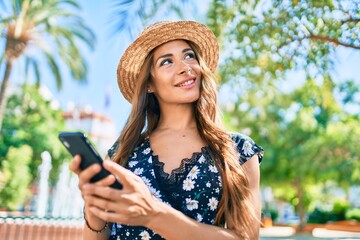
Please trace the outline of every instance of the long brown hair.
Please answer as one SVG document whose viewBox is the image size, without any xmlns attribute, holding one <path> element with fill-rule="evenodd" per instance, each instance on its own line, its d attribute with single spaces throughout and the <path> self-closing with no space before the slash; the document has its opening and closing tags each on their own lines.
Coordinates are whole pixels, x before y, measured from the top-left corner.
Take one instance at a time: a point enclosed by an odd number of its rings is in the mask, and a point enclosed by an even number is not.
<svg viewBox="0 0 360 240">
<path fill-rule="evenodd" d="M 239 162 L 239 154 L 236 150 L 230 134 L 226 132 L 221 123 L 219 116 L 219 111 L 217 105 L 217 84 L 215 76 L 206 65 L 200 54 L 200 50 L 194 43 L 187 41 L 190 46 L 194 51 L 201 68 L 202 78 L 200 90 L 200 97 L 194 104 L 194 110 L 196 118 L 197 128 L 201 137 L 206 141 L 210 150 L 210 155 L 214 158 L 221 176 L 223 188 L 222 196 L 214 224 L 221 226 L 226 221 L 242 239 L 249 239 L 255 232 L 257 228 L 253 226 L 253 219 L 257 217 L 253 206 L 249 200 L 250 198 L 249 184 L 244 172 Z M 153 50 L 149 54 L 145 60 L 140 72 L 133 99 L 131 112 L 127 122 L 118 140 L 120 144 L 118 149 L 112 160 L 124 166 L 127 162 L 128 158 L 136 146 L 146 138 L 157 126 L 160 116 L 159 105 L 155 96 L 147 93 L 147 86 L 151 78 L 150 73 L 153 61 Z"/>
</svg>

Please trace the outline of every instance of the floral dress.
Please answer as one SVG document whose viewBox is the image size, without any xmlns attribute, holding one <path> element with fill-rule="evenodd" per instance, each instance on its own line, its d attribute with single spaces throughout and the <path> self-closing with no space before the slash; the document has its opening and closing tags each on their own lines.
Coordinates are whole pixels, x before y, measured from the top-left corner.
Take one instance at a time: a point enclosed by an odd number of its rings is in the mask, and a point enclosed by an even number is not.
<svg viewBox="0 0 360 240">
<path fill-rule="evenodd" d="M 140 145 L 135 148 L 127 163 L 126 168 L 130 170 L 137 175 L 140 176 L 151 192 L 157 199 L 173 207 L 189 217 L 194 219 L 199 222 L 207 224 L 214 224 L 222 191 L 221 177 L 213 159 L 211 157 L 209 153 L 208 147 L 203 147 L 200 152 L 195 152 L 190 159 L 183 159 L 179 168 L 175 169 L 169 174 L 163 171 L 164 163 L 160 162 L 157 156 L 153 154 L 148 137 Z M 130 226 L 117 223 L 112 224 L 110 240 L 127 239 L 135 239 L 148 240 L 163 239 L 159 234 L 147 228 L 139 226 Z M 263 148 L 259 146 L 249 137 L 239 133 L 232 134 L 232 138 L 240 154 L 239 159 L 241 165 L 257 153 L 260 163 L 263 156 Z M 109 150 L 108 153 L 111 159 L 118 146 L 117 141 Z"/>
</svg>

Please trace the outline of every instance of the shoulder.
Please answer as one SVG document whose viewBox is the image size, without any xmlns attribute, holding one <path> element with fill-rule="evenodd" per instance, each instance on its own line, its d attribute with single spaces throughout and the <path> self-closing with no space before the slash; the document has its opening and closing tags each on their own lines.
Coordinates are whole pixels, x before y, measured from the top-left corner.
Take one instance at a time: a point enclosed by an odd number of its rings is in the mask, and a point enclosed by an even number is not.
<svg viewBox="0 0 360 240">
<path fill-rule="evenodd" d="M 238 151 L 240 155 L 240 163 L 242 164 L 246 162 L 255 155 L 257 155 L 259 160 L 259 164 L 262 161 L 264 150 L 261 146 L 257 145 L 253 139 L 246 135 L 241 133 L 231 133 L 231 136 L 236 148 Z"/>
<path fill-rule="evenodd" d="M 107 154 L 108 155 L 111 160 L 117 150 L 119 146 L 119 144 L 118 140 L 110 147 L 112 148 L 108 149 Z"/>
<path fill-rule="evenodd" d="M 147 138 L 142 141 L 133 149 L 132 154 L 133 155 L 137 155 L 137 152 L 141 151 L 142 152 L 148 154 L 146 153 L 150 151 L 148 140 Z M 114 144 L 108 149 L 107 154 L 108 155 L 111 160 L 112 158 L 118 149 L 120 144 L 119 145 L 119 140 L 116 140 Z"/>
</svg>

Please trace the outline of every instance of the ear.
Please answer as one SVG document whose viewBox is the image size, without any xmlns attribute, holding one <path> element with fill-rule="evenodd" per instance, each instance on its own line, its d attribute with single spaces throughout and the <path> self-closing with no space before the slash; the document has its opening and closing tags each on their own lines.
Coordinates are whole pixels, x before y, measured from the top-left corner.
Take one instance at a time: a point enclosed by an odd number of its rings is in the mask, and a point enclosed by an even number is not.
<svg viewBox="0 0 360 240">
<path fill-rule="evenodd" d="M 147 93 L 154 93 L 155 91 L 154 92 L 154 88 L 151 83 L 152 82 L 148 83 L 147 88 Z"/>
</svg>

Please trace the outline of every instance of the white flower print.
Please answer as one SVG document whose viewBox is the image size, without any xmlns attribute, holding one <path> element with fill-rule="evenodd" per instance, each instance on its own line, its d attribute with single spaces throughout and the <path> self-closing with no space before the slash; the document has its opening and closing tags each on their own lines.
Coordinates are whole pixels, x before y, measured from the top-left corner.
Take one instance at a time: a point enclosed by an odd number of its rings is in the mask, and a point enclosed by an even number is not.
<svg viewBox="0 0 360 240">
<path fill-rule="evenodd" d="M 155 198 L 160 199 L 161 199 L 162 195 L 161 196 L 160 191 L 150 185 L 151 186 L 148 186 L 149 189 L 151 193 Z"/>
<path fill-rule="evenodd" d="M 196 166 L 194 166 L 190 171 L 188 175 L 188 177 L 190 177 L 192 179 L 196 179 L 198 174 L 200 171 L 198 167 Z"/>
<path fill-rule="evenodd" d="M 205 157 L 202 155 L 198 160 L 199 163 L 204 163 L 205 161 Z"/>
<path fill-rule="evenodd" d="M 217 207 L 218 203 L 218 200 L 216 198 L 212 197 L 213 198 L 209 199 L 209 203 L 207 204 L 210 208 L 210 210 L 215 211 Z"/>
<path fill-rule="evenodd" d="M 210 188 L 211 187 L 211 183 L 209 182 L 207 182 L 206 185 L 206 187 Z"/>
<path fill-rule="evenodd" d="M 252 148 L 252 144 L 247 140 L 246 140 L 243 145 L 242 149 L 244 153 L 244 155 L 249 156 L 254 154 L 254 152 Z"/>
<path fill-rule="evenodd" d="M 215 190 L 216 193 L 219 193 L 220 191 L 219 187 L 218 189 L 217 187 Z"/>
<path fill-rule="evenodd" d="M 150 172 L 153 177 L 155 177 L 155 173 L 153 169 L 151 169 Z"/>
<path fill-rule="evenodd" d="M 209 170 L 214 173 L 217 173 L 218 171 L 215 165 L 209 165 Z"/>
<path fill-rule="evenodd" d="M 144 149 L 142 153 L 145 154 L 149 154 L 151 150 L 149 147 L 145 149 L 145 151 Z"/>
<path fill-rule="evenodd" d="M 198 213 L 196 217 L 196 221 L 199 222 L 201 222 L 203 219 L 202 215 Z"/>
<path fill-rule="evenodd" d="M 137 157 L 137 153 L 135 151 L 132 157 L 132 159 L 135 159 Z"/>
<path fill-rule="evenodd" d="M 198 201 L 196 200 L 191 200 L 191 198 L 186 198 L 186 201 L 187 209 L 191 211 L 195 209 L 198 209 Z"/>
<path fill-rule="evenodd" d="M 151 165 L 152 161 L 152 156 L 150 156 L 148 160 L 148 164 L 149 162 Z"/>
<path fill-rule="evenodd" d="M 194 185 L 195 181 L 193 181 L 189 178 L 186 178 L 183 182 L 183 189 L 187 191 L 191 191 L 194 187 Z"/>
<path fill-rule="evenodd" d="M 150 235 L 148 231 L 145 230 L 143 231 L 139 234 L 141 236 L 141 240 L 147 240 L 151 239 Z"/>
<path fill-rule="evenodd" d="M 143 176 L 141 178 L 143 181 L 148 187 L 151 186 L 151 183 L 149 179 Z"/>
<path fill-rule="evenodd" d="M 133 168 L 137 163 L 138 165 L 138 161 L 129 161 L 128 165 L 129 165 L 130 168 Z"/>
<path fill-rule="evenodd" d="M 141 175 L 142 174 L 144 169 L 142 168 L 137 168 L 134 170 L 134 174 L 139 175 Z"/>
<path fill-rule="evenodd" d="M 218 176 L 218 178 L 219 186 L 222 187 L 222 181 L 221 176 Z"/>
<path fill-rule="evenodd" d="M 130 236 L 130 232 L 127 231 L 126 234 L 126 236 Z"/>
</svg>

